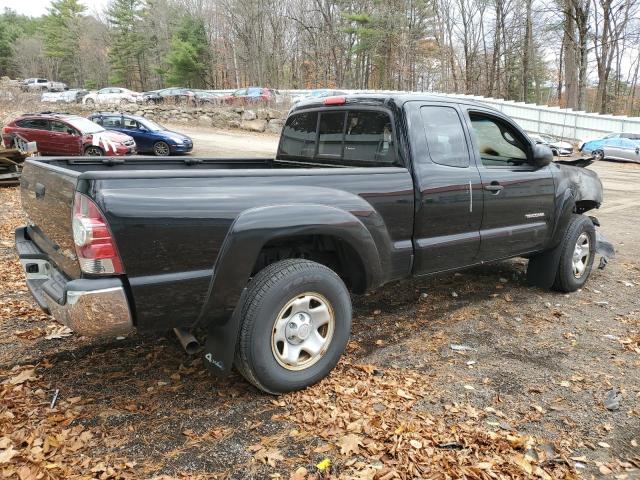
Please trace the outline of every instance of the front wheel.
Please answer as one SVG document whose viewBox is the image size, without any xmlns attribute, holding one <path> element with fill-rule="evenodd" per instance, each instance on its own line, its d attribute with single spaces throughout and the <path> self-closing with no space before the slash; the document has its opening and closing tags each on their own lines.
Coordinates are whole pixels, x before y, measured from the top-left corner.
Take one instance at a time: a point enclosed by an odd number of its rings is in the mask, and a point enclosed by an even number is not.
<svg viewBox="0 0 640 480">
<path fill-rule="evenodd" d="M 592 154 L 595 161 L 600 161 L 604 160 L 604 152 L 601 150 L 595 150 Z"/>
<path fill-rule="evenodd" d="M 169 156 L 170 154 L 170 149 L 169 145 L 165 142 L 161 141 L 154 143 L 153 150 L 155 155 L 158 156 Z"/>
<path fill-rule="evenodd" d="M 560 245 L 561 253 L 553 289 L 565 292 L 572 292 L 577 290 L 585 284 L 590 275 L 594 260 L 596 248 L 596 233 L 592 220 L 583 215 L 573 214 L 568 225 L 562 244 Z"/>
<path fill-rule="evenodd" d="M 329 268 L 312 261 L 297 259 L 291 259 L 274 263 L 261 271 L 250 281 L 245 302 L 242 308 L 242 324 L 236 351 L 235 364 L 240 373 L 251 383 L 265 392 L 276 394 L 302 389 L 321 380 L 335 367 L 346 346 L 350 334 L 352 313 L 349 292 L 340 277 Z"/>
<path fill-rule="evenodd" d="M 103 156 L 104 152 L 100 147 L 96 146 L 88 146 L 84 151 L 84 155 L 87 156 Z"/>
<path fill-rule="evenodd" d="M 94 99 L 90 98 L 89 98 L 85 100 L 85 104 L 88 105 L 94 105 L 95 103 Z"/>
</svg>

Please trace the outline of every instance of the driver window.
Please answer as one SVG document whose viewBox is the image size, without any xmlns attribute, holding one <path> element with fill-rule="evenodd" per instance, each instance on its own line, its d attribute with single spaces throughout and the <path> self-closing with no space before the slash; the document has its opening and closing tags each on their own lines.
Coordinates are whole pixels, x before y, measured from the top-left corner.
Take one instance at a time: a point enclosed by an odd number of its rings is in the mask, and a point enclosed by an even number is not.
<svg viewBox="0 0 640 480">
<path fill-rule="evenodd" d="M 138 122 L 132 119 L 124 118 L 124 128 L 129 129 L 138 129 Z"/>
<path fill-rule="evenodd" d="M 50 129 L 54 132 L 61 133 L 65 133 L 69 134 L 72 129 L 67 125 L 61 122 L 57 121 L 52 121 L 50 125 L 51 125 Z"/>
<path fill-rule="evenodd" d="M 486 167 L 507 167 L 525 165 L 527 162 L 526 148 L 519 135 L 514 129 L 502 122 L 491 117 L 476 113 L 470 113 L 473 134 L 474 134 L 482 163 Z"/>
</svg>

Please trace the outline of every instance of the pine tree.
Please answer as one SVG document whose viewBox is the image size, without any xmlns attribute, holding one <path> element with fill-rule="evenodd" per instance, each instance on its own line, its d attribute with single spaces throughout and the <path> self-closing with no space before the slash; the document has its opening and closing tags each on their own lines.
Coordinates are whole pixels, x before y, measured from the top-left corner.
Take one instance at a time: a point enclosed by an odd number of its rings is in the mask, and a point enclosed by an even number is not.
<svg viewBox="0 0 640 480">
<path fill-rule="evenodd" d="M 179 27 L 172 37 L 170 49 L 167 59 L 168 67 L 167 80 L 170 85 L 185 85 L 191 87 L 206 87 L 210 53 L 204 24 L 201 20 L 187 16 L 182 21 Z"/>
<path fill-rule="evenodd" d="M 80 47 L 81 25 L 81 17 L 87 8 L 77 0 L 54 0 L 50 6 L 48 15 L 44 17 L 41 31 L 43 36 L 45 55 L 58 61 L 60 79 L 69 82 L 82 85 L 83 81 L 83 75 L 81 63 L 78 56 Z"/>
<path fill-rule="evenodd" d="M 123 84 L 130 88 L 144 90 L 146 82 L 146 69 L 144 52 L 148 46 L 148 42 L 141 28 L 147 5 L 145 0 L 113 0 L 107 11 L 107 17 L 111 30 L 111 44 L 109 50 L 109 59 L 112 66 L 112 75 L 111 82 L 115 84 Z"/>
</svg>

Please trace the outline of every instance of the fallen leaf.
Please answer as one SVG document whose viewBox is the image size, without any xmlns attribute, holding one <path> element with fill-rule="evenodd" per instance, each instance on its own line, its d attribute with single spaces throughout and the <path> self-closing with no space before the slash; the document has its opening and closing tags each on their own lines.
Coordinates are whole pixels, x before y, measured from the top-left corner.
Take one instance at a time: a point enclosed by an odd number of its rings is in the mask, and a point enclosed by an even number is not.
<svg viewBox="0 0 640 480">
<path fill-rule="evenodd" d="M 359 454 L 359 447 L 361 444 L 361 437 L 355 434 L 350 434 L 341 438 L 337 445 L 340 447 L 340 452 L 342 455 Z"/>
<path fill-rule="evenodd" d="M 26 369 L 21 372 L 17 375 L 9 379 L 9 383 L 13 385 L 18 385 L 23 383 L 27 381 L 34 380 L 36 379 L 35 373 L 35 369 Z"/>
<path fill-rule="evenodd" d="M 13 457 L 18 453 L 15 449 L 14 451 L 12 446 L 8 446 L 10 447 L 0 452 L 0 464 L 10 462 Z"/>
</svg>

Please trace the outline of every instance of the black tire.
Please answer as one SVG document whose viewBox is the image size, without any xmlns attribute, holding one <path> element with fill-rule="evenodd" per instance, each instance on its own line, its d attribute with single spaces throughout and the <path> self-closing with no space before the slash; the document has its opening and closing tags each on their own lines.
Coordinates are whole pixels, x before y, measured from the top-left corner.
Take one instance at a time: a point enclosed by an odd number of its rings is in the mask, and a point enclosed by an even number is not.
<svg viewBox="0 0 640 480">
<path fill-rule="evenodd" d="M 153 146 L 153 149 L 154 155 L 159 156 L 168 156 L 171 154 L 169 145 L 165 142 L 161 141 L 157 141 Z"/>
<path fill-rule="evenodd" d="M 318 263 L 300 259 L 289 259 L 272 264 L 260 271 L 250 282 L 242 309 L 241 326 L 234 363 L 239 372 L 252 384 L 267 393 L 278 394 L 301 389 L 316 383 L 326 376 L 334 368 L 343 352 L 350 336 L 352 313 L 350 296 L 346 286 L 337 274 L 330 269 Z M 287 367 L 276 357 L 278 348 L 274 335 L 276 331 L 276 320 L 288 304 L 309 294 L 318 295 L 327 301 L 329 309 L 333 314 L 332 335 L 315 360 L 310 355 L 309 362 L 314 362 L 303 368 Z M 290 318 L 296 316 L 292 306 Z M 291 325 L 290 320 L 285 320 L 286 324 Z"/>
<path fill-rule="evenodd" d="M 85 100 L 85 104 L 90 105 L 94 105 L 95 103 L 95 101 L 91 98 L 87 98 L 89 99 Z"/>
<path fill-rule="evenodd" d="M 104 156 L 104 150 L 100 147 L 94 145 L 90 145 L 84 149 L 84 155 L 87 156 Z"/>
<path fill-rule="evenodd" d="M 595 228 L 591 219 L 583 215 L 576 214 L 572 214 L 562 242 L 560 246 L 561 252 L 555 280 L 552 289 L 564 292 L 573 292 L 581 288 L 589 278 L 592 268 L 595 256 L 596 236 Z M 580 272 L 576 272 L 576 263 L 574 263 L 574 257 L 578 240 L 582 243 L 582 239 L 586 239 L 588 243 L 587 251 L 584 255 L 580 254 L 581 262 L 585 268 Z"/>
<path fill-rule="evenodd" d="M 592 155 L 595 161 L 601 161 L 605 159 L 604 152 L 601 150 L 596 150 L 592 152 Z"/>
</svg>

